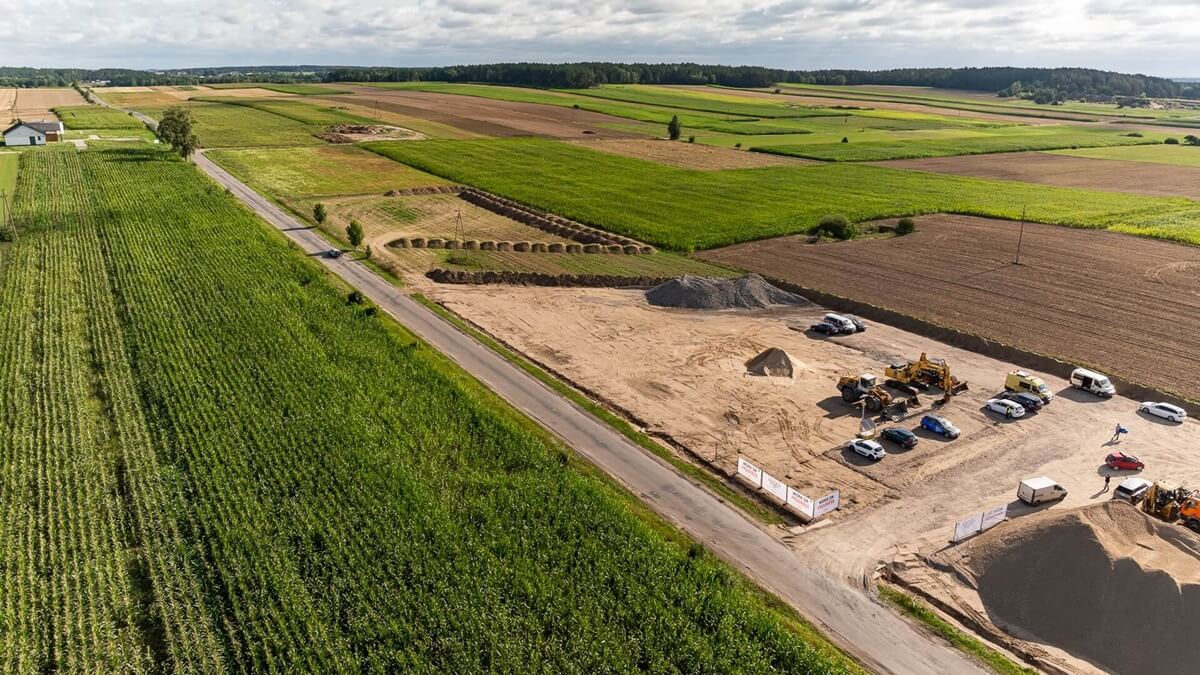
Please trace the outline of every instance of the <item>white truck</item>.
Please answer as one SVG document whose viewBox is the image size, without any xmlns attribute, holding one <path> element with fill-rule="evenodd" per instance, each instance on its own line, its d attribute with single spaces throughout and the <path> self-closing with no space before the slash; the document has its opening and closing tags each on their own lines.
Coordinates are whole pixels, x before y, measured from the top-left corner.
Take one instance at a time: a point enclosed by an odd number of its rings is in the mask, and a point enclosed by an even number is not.
<svg viewBox="0 0 1200 675">
<path fill-rule="evenodd" d="M 1031 506 L 1036 506 L 1043 503 L 1064 499 L 1067 495 L 1066 489 L 1050 478 L 1042 476 L 1022 480 L 1019 485 L 1017 495 L 1019 500 Z"/>
<path fill-rule="evenodd" d="M 1116 393 L 1115 388 L 1107 376 L 1097 372 L 1082 368 L 1076 368 L 1072 373 L 1069 381 L 1072 387 L 1092 393 L 1102 398 L 1109 398 Z"/>
</svg>

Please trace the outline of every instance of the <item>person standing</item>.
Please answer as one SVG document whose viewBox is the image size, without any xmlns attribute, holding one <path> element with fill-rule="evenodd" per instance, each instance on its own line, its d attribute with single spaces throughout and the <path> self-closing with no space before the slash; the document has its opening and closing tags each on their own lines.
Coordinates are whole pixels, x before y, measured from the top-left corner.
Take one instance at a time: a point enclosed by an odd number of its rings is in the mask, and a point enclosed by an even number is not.
<svg viewBox="0 0 1200 675">
<path fill-rule="evenodd" d="M 1104 489 L 1101 491 L 1105 493 L 1109 491 L 1110 487 L 1111 475 L 1105 475 Z"/>
</svg>

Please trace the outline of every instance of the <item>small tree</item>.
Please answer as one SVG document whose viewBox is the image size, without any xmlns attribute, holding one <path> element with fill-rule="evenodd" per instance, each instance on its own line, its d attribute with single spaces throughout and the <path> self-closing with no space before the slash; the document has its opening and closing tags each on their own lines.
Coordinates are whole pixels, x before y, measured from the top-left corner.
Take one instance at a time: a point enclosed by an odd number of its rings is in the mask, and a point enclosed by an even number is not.
<svg viewBox="0 0 1200 675">
<path fill-rule="evenodd" d="M 677 140 L 680 138 L 682 130 L 682 125 L 677 115 L 674 115 L 668 124 L 668 132 L 670 140 Z"/>
<path fill-rule="evenodd" d="M 695 143 L 695 136 L 693 135 L 688 137 L 688 143 Z"/>
<path fill-rule="evenodd" d="M 849 240 L 858 237 L 858 230 L 857 226 L 849 221 L 845 216 L 837 215 L 829 215 L 822 217 L 811 233 L 818 235 L 823 234 L 841 240 Z"/>
<path fill-rule="evenodd" d="M 849 143 L 848 137 L 843 137 L 843 140 L 842 138 L 841 143 Z"/>
<path fill-rule="evenodd" d="M 190 112 L 181 106 L 172 106 L 164 111 L 163 116 L 157 128 L 157 132 L 160 138 L 178 152 L 186 159 L 199 148 L 199 140 L 193 129 L 194 121 Z"/>
<path fill-rule="evenodd" d="M 1170 145 L 1179 145 L 1179 140 L 1173 137 L 1169 137 L 1164 140 L 1164 143 Z"/>
<path fill-rule="evenodd" d="M 916 228 L 914 219 L 907 217 L 898 220 L 896 228 L 896 234 L 901 236 L 909 234 L 915 231 Z"/>
<path fill-rule="evenodd" d="M 350 223 L 346 228 L 347 237 L 352 247 L 356 249 L 363 242 L 364 236 L 364 231 L 361 225 L 356 219 L 352 219 Z"/>
<path fill-rule="evenodd" d="M 327 218 L 327 213 L 325 205 L 319 202 L 313 206 L 313 217 L 318 225 L 323 225 Z"/>
<path fill-rule="evenodd" d="M 1189 134 L 1184 137 L 1184 143 L 1188 145 L 1200 146 L 1200 138 L 1196 135 Z"/>
</svg>

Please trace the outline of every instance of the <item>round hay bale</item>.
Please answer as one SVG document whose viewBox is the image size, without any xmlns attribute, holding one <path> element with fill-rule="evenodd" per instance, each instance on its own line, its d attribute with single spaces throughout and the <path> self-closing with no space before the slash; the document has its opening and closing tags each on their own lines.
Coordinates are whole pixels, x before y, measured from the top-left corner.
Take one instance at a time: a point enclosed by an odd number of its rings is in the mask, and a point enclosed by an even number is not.
<svg viewBox="0 0 1200 675">
<path fill-rule="evenodd" d="M 413 248 L 425 248 L 426 242 L 424 238 L 418 237 L 414 237 L 409 240 L 410 246 Z"/>
<path fill-rule="evenodd" d="M 623 252 L 628 255 L 635 255 L 640 252 L 640 248 L 635 245 L 626 245 L 622 247 Z"/>
<path fill-rule="evenodd" d="M 550 243 L 547 247 L 548 252 L 553 253 L 565 253 L 565 245 L 562 243 Z"/>
<path fill-rule="evenodd" d="M 387 244 L 389 247 L 396 248 L 407 248 L 409 244 L 407 238 L 399 238 L 392 241 Z"/>
<path fill-rule="evenodd" d="M 608 253 L 613 254 L 623 254 L 623 247 L 619 245 L 613 244 L 605 247 Z"/>
<path fill-rule="evenodd" d="M 653 247 L 649 246 L 640 246 L 640 253 L 645 254 L 653 254 L 657 251 Z"/>
<path fill-rule="evenodd" d="M 565 245 L 565 252 L 571 254 L 579 254 L 583 252 L 583 245 L 578 243 L 571 243 Z"/>
<path fill-rule="evenodd" d="M 604 252 L 603 248 L 600 244 L 592 243 L 587 244 L 583 245 L 583 253 L 595 254 Z"/>
<path fill-rule="evenodd" d="M 511 242 L 501 241 L 496 243 L 496 251 L 507 252 L 511 250 Z"/>
<path fill-rule="evenodd" d="M 480 250 L 491 251 L 496 250 L 496 241 L 481 241 L 479 245 Z"/>
<path fill-rule="evenodd" d="M 447 249 L 456 250 L 460 249 L 462 244 L 461 240 L 453 240 L 445 240 L 445 248 Z"/>
<path fill-rule="evenodd" d="M 426 248 L 434 249 L 438 249 L 443 248 L 445 243 L 443 239 L 439 238 L 430 238 L 426 240 Z"/>
<path fill-rule="evenodd" d="M 547 244 L 540 242 L 536 242 L 532 244 L 532 252 L 539 253 L 547 253 Z"/>
<path fill-rule="evenodd" d="M 462 243 L 462 250 L 477 250 L 479 246 L 479 242 L 476 240 L 464 240 Z"/>
<path fill-rule="evenodd" d="M 519 242 L 513 242 L 513 251 L 518 252 L 529 252 L 531 247 L 530 242 L 526 241 Z"/>
</svg>

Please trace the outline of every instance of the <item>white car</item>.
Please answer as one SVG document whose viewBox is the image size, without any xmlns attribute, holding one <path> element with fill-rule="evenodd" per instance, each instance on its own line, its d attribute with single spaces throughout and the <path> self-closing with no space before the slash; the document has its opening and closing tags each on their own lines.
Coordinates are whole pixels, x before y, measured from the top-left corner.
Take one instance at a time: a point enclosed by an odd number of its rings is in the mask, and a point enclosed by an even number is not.
<svg viewBox="0 0 1200 675">
<path fill-rule="evenodd" d="M 1142 402 L 1139 406 L 1139 411 L 1148 414 L 1169 420 L 1173 422 L 1183 422 L 1187 416 L 1187 412 L 1181 408 L 1172 404 L 1163 402 Z"/>
<path fill-rule="evenodd" d="M 1012 419 L 1023 417 L 1026 412 L 1025 408 L 1021 405 L 1011 400 L 996 398 L 987 400 L 986 405 L 987 409 L 1003 415 L 1007 418 Z"/>
<path fill-rule="evenodd" d="M 867 458 L 872 459 L 877 461 L 883 459 L 887 454 L 882 445 L 875 441 L 860 439 L 856 439 L 849 442 L 848 447 L 851 450 Z"/>
<path fill-rule="evenodd" d="M 858 332 L 857 326 L 851 319 L 844 316 L 832 313 L 827 313 L 822 319 L 823 322 L 834 326 L 838 328 L 840 332 L 848 334 Z"/>
</svg>

